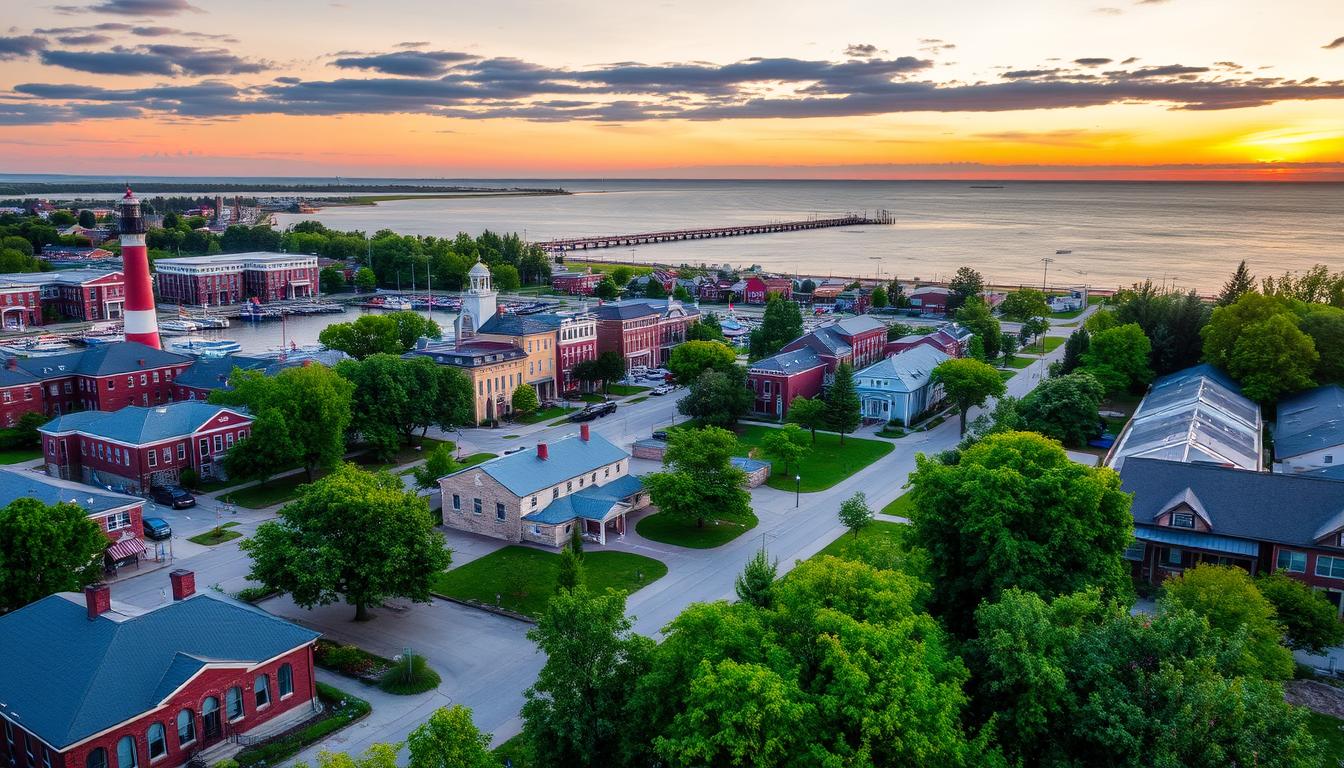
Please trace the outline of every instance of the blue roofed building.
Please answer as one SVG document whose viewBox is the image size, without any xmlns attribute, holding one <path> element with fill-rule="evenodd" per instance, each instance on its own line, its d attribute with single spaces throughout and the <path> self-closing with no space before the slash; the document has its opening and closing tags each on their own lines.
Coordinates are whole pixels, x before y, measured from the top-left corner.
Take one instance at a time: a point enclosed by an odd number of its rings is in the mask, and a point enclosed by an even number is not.
<svg viewBox="0 0 1344 768">
<path fill-rule="evenodd" d="M 57 593 L 0 617 L 0 653 L 7 661 L 0 673 L 0 711 L 6 737 L 0 745 L 10 766 L 65 768 L 137 768 L 145 766 L 176 768 L 211 747 L 227 750 L 234 734 L 289 728 L 312 716 L 315 697 L 312 647 L 319 634 L 221 595 L 196 594 L 194 573 L 180 569 L 169 574 L 174 600 L 147 611 L 112 602 L 107 584 L 91 584 L 83 594 Z M 207 750 L 203 758 L 224 757 Z"/>
<path fill-rule="evenodd" d="M 1280 401 L 1273 433 L 1274 439 L 1274 470 L 1287 473 L 1315 473 L 1327 476 L 1343 476 L 1341 467 L 1344 463 L 1344 387 L 1334 384 L 1306 391 Z"/>
<path fill-rule="evenodd" d="M 163 554 L 165 545 L 161 542 L 155 545 L 157 552 L 149 554 L 144 540 L 142 523 L 145 500 L 138 497 L 109 492 L 46 476 L 35 471 L 6 469 L 0 471 L 0 508 L 22 498 L 32 498 L 50 507 L 60 503 L 69 503 L 80 507 L 105 535 L 108 541 L 104 554 L 104 566 L 112 568 L 129 565 L 138 565 L 141 559 Z"/>
<path fill-rule="evenodd" d="M 856 391 L 860 399 L 863 419 L 871 421 L 896 422 L 907 426 L 943 401 L 943 389 L 932 380 L 934 367 L 952 357 L 936 347 L 920 344 L 854 373 Z"/>
<path fill-rule="evenodd" d="M 514 542 L 532 542 L 560 548 L 569 539 L 575 527 L 586 537 L 605 545 L 608 533 L 624 535 L 628 513 L 647 505 L 647 495 L 639 478 L 630 474 L 630 454 L 593 432 L 583 423 L 578 434 L 567 436 L 552 443 L 539 443 L 534 451 L 523 451 L 501 456 L 440 478 L 444 526 Z"/>
</svg>

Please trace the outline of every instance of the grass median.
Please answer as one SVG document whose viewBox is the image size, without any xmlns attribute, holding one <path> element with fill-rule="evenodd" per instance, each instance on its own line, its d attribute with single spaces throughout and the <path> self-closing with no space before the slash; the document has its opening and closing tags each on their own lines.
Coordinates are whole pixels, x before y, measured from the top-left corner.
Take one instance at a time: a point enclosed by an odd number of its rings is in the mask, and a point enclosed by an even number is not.
<svg viewBox="0 0 1344 768">
<path fill-rule="evenodd" d="M 749 520 L 742 521 L 722 520 L 710 520 L 698 527 L 694 521 L 685 521 L 660 513 L 643 517 L 636 525 L 636 531 L 642 538 L 676 546 L 698 549 L 709 549 L 723 545 L 755 527 L 759 521 L 753 514 Z"/>
<path fill-rule="evenodd" d="M 766 485 L 779 490 L 794 491 L 797 484 L 802 492 L 813 492 L 827 489 L 858 472 L 892 451 L 894 447 L 893 443 L 846 436 L 842 443 L 839 434 L 818 431 L 815 441 L 794 472 L 773 471 Z M 758 448 L 765 437 L 770 434 L 773 428 L 759 425 L 742 425 L 738 432 L 739 442 L 746 448 Z M 796 485 L 794 474 L 802 478 Z"/>
</svg>

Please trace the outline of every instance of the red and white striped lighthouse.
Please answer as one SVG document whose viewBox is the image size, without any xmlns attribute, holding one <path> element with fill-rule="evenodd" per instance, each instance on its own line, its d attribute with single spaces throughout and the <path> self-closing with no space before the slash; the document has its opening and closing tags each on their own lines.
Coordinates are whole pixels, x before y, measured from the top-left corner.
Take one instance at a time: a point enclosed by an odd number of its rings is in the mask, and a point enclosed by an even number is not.
<svg viewBox="0 0 1344 768">
<path fill-rule="evenodd" d="M 139 201 L 128 186 L 119 208 L 120 241 L 126 290 L 124 325 L 126 339 L 160 349 L 161 345 L 158 331 L 154 297 L 146 243 L 146 227 Z"/>
</svg>

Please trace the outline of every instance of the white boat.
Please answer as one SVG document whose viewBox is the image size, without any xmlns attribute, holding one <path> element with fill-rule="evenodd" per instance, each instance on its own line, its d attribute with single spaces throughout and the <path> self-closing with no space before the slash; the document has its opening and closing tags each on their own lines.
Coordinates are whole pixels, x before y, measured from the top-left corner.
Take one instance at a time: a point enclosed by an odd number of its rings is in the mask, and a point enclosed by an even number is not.
<svg viewBox="0 0 1344 768">
<path fill-rule="evenodd" d="M 163 334 L 172 335 L 190 334 L 203 329 L 196 321 L 179 317 L 160 321 L 158 325 L 159 332 Z"/>
<path fill-rule="evenodd" d="M 396 311 L 413 311 L 415 308 L 413 302 L 401 297 L 393 297 L 382 300 L 381 309 Z"/>
<path fill-rule="evenodd" d="M 52 356 L 73 351 L 71 346 L 63 337 L 48 335 L 44 335 L 31 338 L 18 340 L 10 344 L 0 347 L 0 352 L 18 356 L 35 357 Z"/>
<path fill-rule="evenodd" d="M 177 340 L 168 345 L 171 350 L 179 353 L 207 357 L 219 357 L 241 350 L 241 345 L 237 341 L 229 339 L 209 339 L 201 337 L 189 337 Z"/>
<path fill-rule="evenodd" d="M 203 329 L 224 329 L 229 327 L 230 323 L 228 318 L 214 315 L 203 315 L 201 316 L 193 316 L 189 319 Z"/>
</svg>

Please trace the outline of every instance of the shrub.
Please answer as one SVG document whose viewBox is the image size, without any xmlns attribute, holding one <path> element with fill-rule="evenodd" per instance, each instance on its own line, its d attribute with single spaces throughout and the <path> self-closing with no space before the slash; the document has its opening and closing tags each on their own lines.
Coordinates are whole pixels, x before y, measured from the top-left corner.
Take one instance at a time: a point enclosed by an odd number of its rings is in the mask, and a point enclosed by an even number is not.
<svg viewBox="0 0 1344 768">
<path fill-rule="evenodd" d="M 199 476 L 196 470 L 189 468 L 183 468 L 179 474 L 179 484 L 184 487 L 189 488 L 194 488 L 198 486 L 199 482 Z"/>
<path fill-rule="evenodd" d="M 417 694 L 434 689 L 440 684 L 441 679 L 437 672 L 430 668 L 422 655 L 406 654 L 396 664 L 383 675 L 379 687 L 386 692 L 401 695 Z"/>
<path fill-rule="evenodd" d="M 276 590 L 258 586 L 242 588 L 235 596 L 236 599 L 248 603 L 255 603 L 276 594 Z"/>
<path fill-rule="evenodd" d="M 372 710 L 369 703 L 318 681 L 316 685 L 319 698 L 328 706 L 323 717 L 300 729 L 284 734 L 274 739 L 242 750 L 234 757 L 237 768 L 256 768 L 260 766 L 275 765 L 293 756 L 306 747 L 367 715 Z"/>
</svg>

